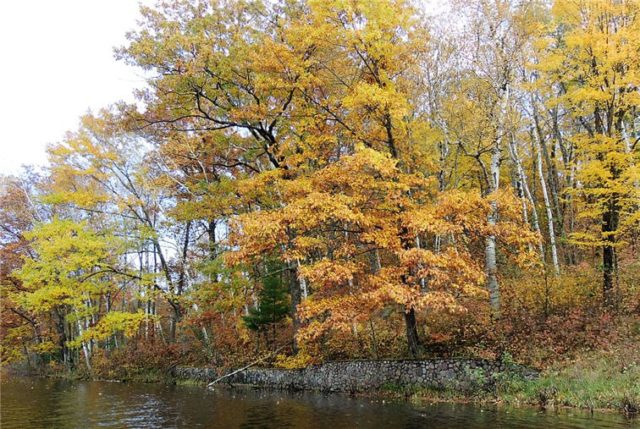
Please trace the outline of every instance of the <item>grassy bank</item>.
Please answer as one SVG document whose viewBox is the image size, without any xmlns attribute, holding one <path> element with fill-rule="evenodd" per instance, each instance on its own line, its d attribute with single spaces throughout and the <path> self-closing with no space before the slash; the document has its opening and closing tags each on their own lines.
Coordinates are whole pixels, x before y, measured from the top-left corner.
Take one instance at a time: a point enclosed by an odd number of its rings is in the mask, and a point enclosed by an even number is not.
<svg viewBox="0 0 640 429">
<path fill-rule="evenodd" d="M 607 352 L 602 351 L 586 354 L 570 362 L 560 363 L 544 371 L 538 380 L 527 382 L 520 380 L 509 380 L 497 388 L 498 398 L 508 403 L 522 403 L 533 404 L 543 407 L 574 407 L 588 409 L 617 409 L 628 415 L 634 415 L 640 413 L 640 343 L 629 343 Z"/>
<path fill-rule="evenodd" d="M 403 397 L 416 401 L 496 403 L 517 406 L 527 405 L 550 409 L 569 407 L 591 410 L 617 410 L 628 416 L 636 416 L 640 414 L 640 344 L 634 343 L 618 346 L 615 350 L 586 353 L 573 360 L 556 364 L 540 373 L 540 377 L 534 381 L 502 374 L 475 373 L 475 382 L 471 384 L 448 386 L 442 389 L 427 389 L 415 386 L 400 386 L 389 384 L 384 386 L 381 393 L 386 396 L 395 397 Z"/>
</svg>

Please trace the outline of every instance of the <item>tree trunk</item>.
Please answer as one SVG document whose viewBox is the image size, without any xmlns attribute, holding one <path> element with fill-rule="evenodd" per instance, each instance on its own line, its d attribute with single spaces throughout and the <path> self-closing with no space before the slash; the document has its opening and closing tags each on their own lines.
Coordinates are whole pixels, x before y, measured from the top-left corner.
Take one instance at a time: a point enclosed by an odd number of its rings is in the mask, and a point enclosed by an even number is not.
<svg viewBox="0 0 640 429">
<path fill-rule="evenodd" d="M 91 372 L 90 351 L 88 345 L 86 341 L 82 341 L 81 346 L 86 365 L 88 371 Z M 75 310 L 76 317 L 78 317 L 77 322 L 78 336 L 82 337 L 84 330 L 82 325 L 83 321 L 78 316 L 77 310 Z"/>
<path fill-rule="evenodd" d="M 615 252 L 614 247 L 606 244 L 603 248 L 603 298 L 605 306 L 612 307 L 614 303 L 614 285 L 615 263 Z"/>
<path fill-rule="evenodd" d="M 505 85 L 502 100 L 499 121 L 496 132 L 494 145 L 491 151 L 491 158 L 489 174 L 487 186 L 487 198 L 499 190 L 500 178 L 501 150 L 502 143 L 505 133 L 506 125 L 505 127 L 507 109 L 510 92 L 509 86 Z M 496 236 L 492 234 L 485 238 L 485 268 L 487 279 L 487 286 L 489 291 L 490 303 L 494 318 L 500 317 L 500 295 L 499 284 L 497 278 Z M 490 198 L 490 209 L 487 219 L 488 224 L 491 228 L 497 224 L 498 216 L 498 206 L 495 198 Z"/>
<path fill-rule="evenodd" d="M 410 355 L 414 358 L 418 355 L 419 342 L 416 317 L 414 308 L 410 308 L 407 312 L 406 308 L 404 314 L 406 329 L 407 342 Z"/>
<path fill-rule="evenodd" d="M 548 180 L 547 187 L 550 191 L 550 205 L 551 209 L 556 212 L 554 217 L 557 227 L 555 229 L 561 233 L 563 226 L 563 214 L 561 209 L 562 207 L 559 201 L 559 195 L 560 193 L 558 181 L 558 173 L 555 161 L 555 153 L 552 155 L 550 154 L 546 144 L 543 141 L 541 131 L 537 123 L 540 148 L 544 157 L 545 164 L 547 165 L 547 174 Z M 551 204 L 552 199 L 553 204 Z"/>
<path fill-rule="evenodd" d="M 549 245 L 551 252 L 551 257 L 555 275 L 560 275 L 560 268 L 558 260 L 556 241 L 555 237 L 554 218 L 544 174 L 541 152 L 541 148 L 544 143 L 542 141 L 538 130 L 537 140 L 535 138 L 537 148 L 536 161 L 538 174 L 546 212 L 549 240 Z"/>
<path fill-rule="evenodd" d="M 300 303 L 302 294 L 300 280 L 298 276 L 298 268 L 296 264 L 290 263 L 287 271 L 289 276 L 289 289 L 291 300 L 291 305 L 290 310 L 292 319 L 293 335 L 292 344 L 293 352 L 297 354 L 298 348 L 297 339 L 297 335 L 300 325 L 300 321 L 297 310 L 297 307 Z"/>
<path fill-rule="evenodd" d="M 534 198 L 530 190 L 526 173 L 523 168 L 521 159 L 518 152 L 514 139 L 510 138 L 510 150 L 513 161 L 516 167 L 518 178 L 521 184 L 525 200 L 530 201 L 532 208 L 532 224 L 534 231 L 540 234 L 541 236 L 538 246 L 541 258 L 544 259 L 544 248 L 539 223 L 539 219 Z M 526 216 L 526 201 L 525 203 L 525 215 Z M 526 217 L 525 221 L 527 221 Z"/>
<path fill-rule="evenodd" d="M 617 198 L 613 196 L 607 208 L 603 214 L 603 220 L 601 229 L 603 238 L 606 244 L 603 247 L 603 294 L 604 304 L 608 307 L 612 307 L 615 303 L 614 289 L 615 285 L 615 275 L 617 267 L 616 261 L 615 242 L 615 231 L 617 230 L 619 217 L 619 208 L 617 202 Z"/>
<path fill-rule="evenodd" d="M 65 327 L 65 317 L 58 308 L 54 311 L 55 317 L 55 325 L 58 336 L 58 345 L 60 352 L 59 358 L 62 363 L 66 366 L 68 365 L 69 361 L 68 357 L 67 338 Z"/>
<path fill-rule="evenodd" d="M 489 291 L 490 305 L 495 317 L 499 317 L 500 311 L 500 292 L 497 277 L 496 235 L 491 234 L 485 238 L 485 268 L 487 279 L 487 286 Z M 500 152 L 498 142 L 492 150 L 491 167 L 490 171 L 491 175 L 491 182 L 489 196 L 498 190 L 499 182 Z M 497 223 L 498 209 L 496 201 L 493 198 L 490 202 L 490 210 L 487 220 L 489 226 L 494 227 Z"/>
<path fill-rule="evenodd" d="M 214 260 L 216 257 L 216 220 L 212 218 L 209 222 L 207 227 L 209 259 Z M 217 279 L 213 280 L 217 282 Z"/>
<path fill-rule="evenodd" d="M 602 216 L 601 234 L 604 242 L 603 249 L 603 300 L 606 307 L 613 307 L 615 303 L 615 277 L 617 270 L 617 266 L 615 246 L 617 239 L 616 234 L 619 224 L 619 216 L 620 212 L 619 199 L 619 193 L 613 192 L 607 204 Z M 601 134 L 607 131 L 606 136 L 611 138 L 612 132 L 612 126 L 604 128 L 598 108 L 596 109 L 595 120 L 595 130 Z M 611 176 L 611 180 L 614 184 L 620 177 L 620 172 L 613 164 L 609 171 Z M 616 123 L 616 130 L 619 135 L 624 136 L 621 122 Z M 598 158 L 602 163 L 604 160 L 604 154 L 599 154 Z M 610 114 L 607 123 L 612 124 L 613 119 Z"/>
</svg>

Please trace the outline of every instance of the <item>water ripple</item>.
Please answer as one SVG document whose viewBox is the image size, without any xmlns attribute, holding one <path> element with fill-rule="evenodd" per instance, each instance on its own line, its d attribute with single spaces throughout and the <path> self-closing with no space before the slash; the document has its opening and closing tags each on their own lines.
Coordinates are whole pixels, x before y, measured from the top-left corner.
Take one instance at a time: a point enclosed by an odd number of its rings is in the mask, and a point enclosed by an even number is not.
<svg viewBox="0 0 640 429">
<path fill-rule="evenodd" d="M 508 428 L 608 429 L 629 428 L 639 422 L 626 420 L 617 414 L 588 414 L 580 412 L 542 413 L 532 409 L 510 409 L 451 404 L 413 405 L 406 402 L 394 402 L 349 398 L 345 396 L 302 393 L 273 392 L 256 390 L 218 390 L 211 392 L 199 387 L 171 386 L 148 384 L 131 384 L 96 382 L 69 382 L 61 380 L 26 378 L 13 378 L 2 381 L 0 393 L 0 425 L 1 429 L 44 428 L 233 428 L 253 429 L 324 428 L 330 429 L 373 428 L 449 428 L 453 429 Z"/>
</svg>

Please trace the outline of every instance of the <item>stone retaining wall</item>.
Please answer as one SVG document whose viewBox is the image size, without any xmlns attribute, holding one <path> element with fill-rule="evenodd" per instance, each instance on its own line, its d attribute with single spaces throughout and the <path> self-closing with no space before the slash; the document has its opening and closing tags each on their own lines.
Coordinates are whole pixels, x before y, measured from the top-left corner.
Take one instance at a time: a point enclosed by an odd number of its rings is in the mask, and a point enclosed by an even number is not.
<svg viewBox="0 0 640 429">
<path fill-rule="evenodd" d="M 275 368 L 250 368 L 221 380 L 220 384 L 245 385 L 278 389 L 305 390 L 312 390 L 330 392 L 358 392 L 383 389 L 400 389 L 408 387 L 417 387 L 441 389 L 446 388 L 464 391 L 476 388 L 486 388 L 491 386 L 498 377 L 517 376 L 532 379 L 538 376 L 537 371 L 526 367 L 494 361 L 463 359 L 442 360 L 362 361 L 331 362 L 302 369 L 291 370 Z M 176 367 L 175 376 L 180 379 L 189 379 L 207 382 L 217 379 L 218 375 L 214 369 L 204 368 Z"/>
</svg>

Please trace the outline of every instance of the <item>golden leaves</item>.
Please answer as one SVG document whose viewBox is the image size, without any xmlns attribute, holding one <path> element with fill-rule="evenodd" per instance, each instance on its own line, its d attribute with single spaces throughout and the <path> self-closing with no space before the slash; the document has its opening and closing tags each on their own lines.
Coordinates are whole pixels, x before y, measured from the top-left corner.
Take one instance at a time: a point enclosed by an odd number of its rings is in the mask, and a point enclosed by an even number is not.
<svg viewBox="0 0 640 429">
<path fill-rule="evenodd" d="M 637 207 L 638 197 L 637 190 L 638 174 L 636 166 L 640 160 L 638 153 L 631 151 L 624 123 L 634 123 L 634 112 L 638 103 L 637 83 L 640 78 L 640 52 L 637 48 L 637 41 L 640 37 L 640 4 L 636 1 L 613 2 L 604 0 L 595 0 L 586 2 L 554 2 L 555 24 L 560 31 L 557 39 L 544 47 L 539 67 L 547 81 L 562 85 L 563 93 L 551 100 L 553 107 L 558 106 L 580 120 L 583 127 L 566 137 L 575 144 L 577 155 L 573 166 L 578 186 L 567 189 L 566 196 L 576 202 L 577 217 L 584 225 L 583 231 L 572 231 L 569 238 L 572 243 L 583 246 L 618 246 L 617 242 L 633 229 L 627 219 L 633 218 L 631 206 Z"/>
<path fill-rule="evenodd" d="M 141 311 L 135 313 L 115 311 L 108 312 L 100 319 L 96 325 L 92 326 L 68 344 L 72 347 L 80 347 L 83 342 L 92 340 L 95 341 L 103 341 L 118 333 L 122 333 L 127 338 L 135 336 L 144 322 L 153 321 L 158 317 L 148 315 Z"/>
<path fill-rule="evenodd" d="M 326 258 L 324 258 L 319 261 L 312 264 L 306 265 L 300 268 L 299 275 L 310 281 L 312 285 L 322 285 L 322 288 L 317 291 L 320 293 L 330 293 L 332 289 L 339 288 L 348 288 L 349 284 L 353 282 L 355 274 L 362 272 L 362 267 L 358 264 L 352 261 L 331 261 Z"/>
</svg>

